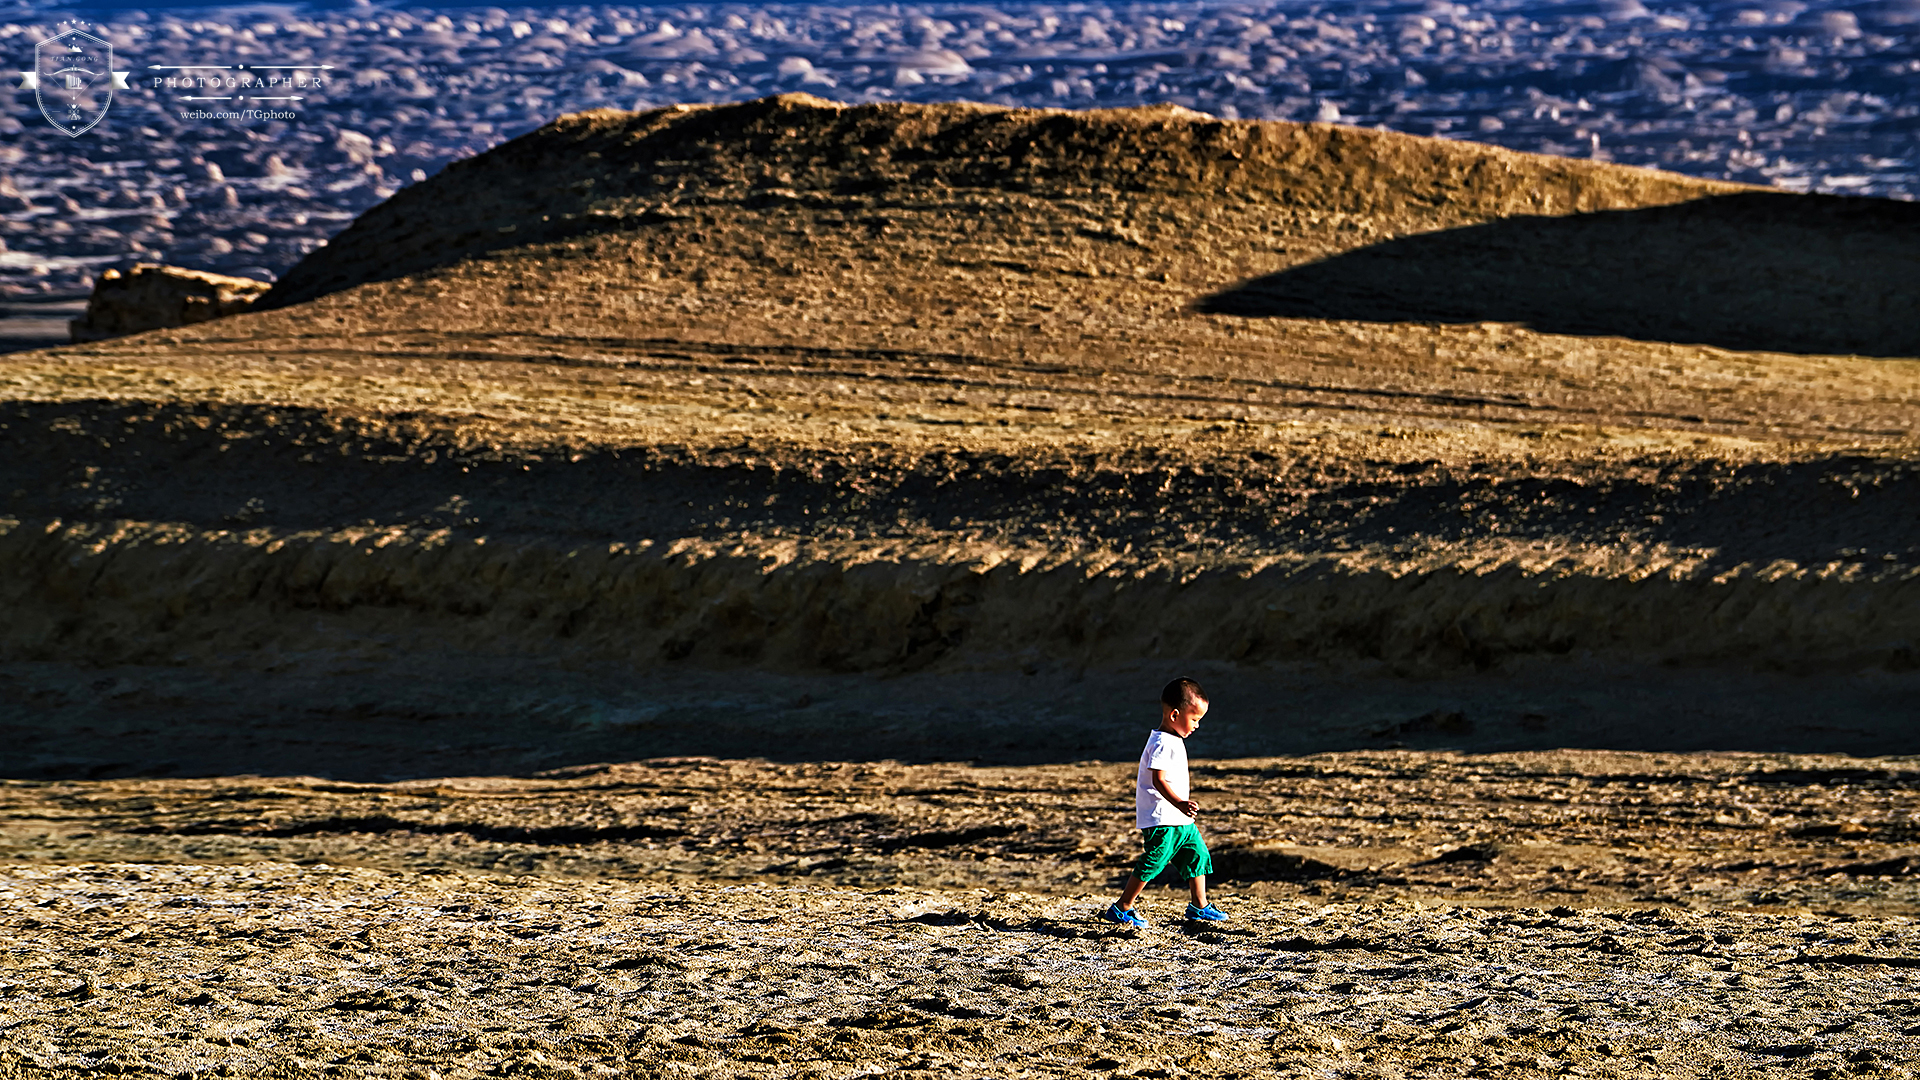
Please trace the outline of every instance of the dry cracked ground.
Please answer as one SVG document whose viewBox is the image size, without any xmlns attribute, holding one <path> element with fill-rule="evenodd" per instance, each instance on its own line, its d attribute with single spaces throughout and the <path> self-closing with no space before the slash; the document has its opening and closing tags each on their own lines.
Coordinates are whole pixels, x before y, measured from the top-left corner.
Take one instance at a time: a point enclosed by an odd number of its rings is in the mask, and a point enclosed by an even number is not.
<svg viewBox="0 0 1920 1080">
<path fill-rule="evenodd" d="M 0 1076 L 537 1076 L 1914 1076 L 1920 1055 L 1920 833 L 1920 591 L 1918 216 L 1908 204 L 1800 196 L 1328 125 L 1229 123 L 1171 108 L 1087 114 L 943 106 L 846 107 L 796 96 L 736 106 L 571 116 L 401 193 L 287 275 L 262 312 L 0 361 Z M 1177 890 L 1153 890 L 1140 934 L 1092 921 L 1129 858 L 1131 771 L 1159 684 L 1186 671 L 1215 691 L 1195 773 L 1229 924 L 1180 926 Z"/>
<path fill-rule="evenodd" d="M 355 784 L 309 778 L 7 782 L 5 804 L 0 1067 L 18 1075 L 667 1076 L 1039 1075 L 1190 1076 L 1910 1076 L 1920 1045 L 1920 846 L 1913 825 L 1920 761 L 1801 755 L 1382 752 L 1200 762 L 1194 779 L 1218 858 L 1214 898 L 1234 916 L 1226 925 L 1181 924 L 1178 886 L 1149 890 L 1143 933 L 1094 920 L 1134 845 L 1124 763 L 1012 767 L 674 759 L 563 770 L 549 776 Z"/>
<path fill-rule="evenodd" d="M 0 1067 L 15 1075 L 670 1076 L 1753 1076 L 1910 1076 L 1920 1034 L 1913 970 L 1917 931 L 1909 918 L 1526 907 L 1498 910 L 1408 901 L 1333 903 L 1241 898 L 1228 926 L 1125 932 L 1088 921 L 1099 896 L 950 890 L 708 885 L 485 877 L 266 863 L 214 867 L 106 863 L 17 869 L 0 888 L 8 943 Z"/>
</svg>

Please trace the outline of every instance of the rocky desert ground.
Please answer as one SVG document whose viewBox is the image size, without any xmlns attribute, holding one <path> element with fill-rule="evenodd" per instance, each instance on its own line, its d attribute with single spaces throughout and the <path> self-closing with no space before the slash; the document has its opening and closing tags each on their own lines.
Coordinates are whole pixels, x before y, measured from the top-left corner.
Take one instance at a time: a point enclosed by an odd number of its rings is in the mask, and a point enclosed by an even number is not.
<svg viewBox="0 0 1920 1080">
<path fill-rule="evenodd" d="M 1779 192 L 1335 125 L 1227 122 L 1173 108 L 1077 113 L 966 106 L 844 106 L 795 95 L 741 105 L 573 115 L 399 193 L 305 260 L 246 315 L 0 359 L 0 858 L 7 860 L 0 1066 L 20 1075 L 970 1074 L 1659 1076 L 1912 1075 L 1920 562 L 1914 432 L 1919 218 L 1907 204 Z M 1090 921 L 1127 862 L 1130 772 L 1162 682 L 1185 672 L 1215 694 L 1192 752 L 1228 925 L 1182 927 L 1174 891 L 1152 891 L 1142 934 Z"/>
<path fill-rule="evenodd" d="M 1222 926 L 1178 922 L 1184 889 L 1149 890 L 1147 932 L 1092 920 L 1132 848 L 1127 762 L 1015 767 L 669 759 L 503 776 L 368 785 L 301 777 L 6 783 L 4 809 L 5 1067 L 20 1075 L 787 1075 L 1902 1076 L 1920 1053 L 1920 935 L 1913 810 L 1920 759 L 1587 752 L 1480 754 L 1392 751 L 1201 763 L 1194 778 L 1219 858 L 1214 897 L 1235 916 Z"/>
<path fill-rule="evenodd" d="M 1912 924 L 1904 919 L 1841 919 L 1676 910 L 1486 909 L 1447 904 L 1241 900 L 1228 927 L 1130 934 L 1088 921 L 1099 896 L 965 890 L 710 886 L 521 877 L 506 879 L 257 862 L 242 866 L 99 864 L 15 870 L 5 882 L 9 1036 L 0 1065 L 22 1075 L 676 1076 L 1256 1076 L 1909 1076 L 1916 1045 Z"/>
</svg>

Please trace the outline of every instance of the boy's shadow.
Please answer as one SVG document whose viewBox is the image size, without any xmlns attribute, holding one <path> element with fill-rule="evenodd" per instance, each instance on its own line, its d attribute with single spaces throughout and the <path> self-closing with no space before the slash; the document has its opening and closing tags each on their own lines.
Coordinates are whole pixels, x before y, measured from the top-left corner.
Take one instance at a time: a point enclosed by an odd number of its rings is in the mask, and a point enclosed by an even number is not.
<svg viewBox="0 0 1920 1080">
<path fill-rule="evenodd" d="M 1659 207 L 1548 217 L 1521 217 L 1390 240 L 1250 281 L 1197 301 L 1201 312 L 1246 317 L 1314 318 L 1379 322 L 1508 322 L 1551 333 L 1614 336 L 1735 349 L 1893 357 L 1920 355 L 1920 206 L 1891 200 L 1768 193 L 1755 191 Z"/>
</svg>

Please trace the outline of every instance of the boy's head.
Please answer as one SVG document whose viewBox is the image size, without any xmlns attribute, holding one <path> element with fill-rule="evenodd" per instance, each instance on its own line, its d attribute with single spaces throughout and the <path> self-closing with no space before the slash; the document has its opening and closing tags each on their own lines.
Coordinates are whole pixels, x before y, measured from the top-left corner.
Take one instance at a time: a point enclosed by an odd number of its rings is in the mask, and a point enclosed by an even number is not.
<svg viewBox="0 0 1920 1080">
<path fill-rule="evenodd" d="M 1166 685 L 1161 695 L 1162 713 L 1161 729 L 1184 738 L 1197 728 L 1209 707 L 1205 692 L 1195 680 L 1182 676 Z"/>
</svg>

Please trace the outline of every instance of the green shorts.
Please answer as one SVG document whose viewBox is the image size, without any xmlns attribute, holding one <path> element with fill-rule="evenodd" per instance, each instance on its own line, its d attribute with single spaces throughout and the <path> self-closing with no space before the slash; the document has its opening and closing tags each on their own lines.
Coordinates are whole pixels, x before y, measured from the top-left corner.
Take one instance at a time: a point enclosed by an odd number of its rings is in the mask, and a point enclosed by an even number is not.
<svg viewBox="0 0 1920 1080">
<path fill-rule="evenodd" d="M 1150 827 L 1142 830 L 1145 850 L 1137 865 L 1136 874 L 1142 882 L 1150 882 L 1170 868 L 1177 880 L 1188 880 L 1211 873 L 1213 868 L 1210 854 L 1195 824 Z"/>
</svg>

